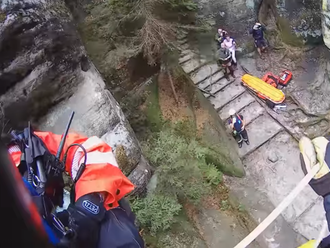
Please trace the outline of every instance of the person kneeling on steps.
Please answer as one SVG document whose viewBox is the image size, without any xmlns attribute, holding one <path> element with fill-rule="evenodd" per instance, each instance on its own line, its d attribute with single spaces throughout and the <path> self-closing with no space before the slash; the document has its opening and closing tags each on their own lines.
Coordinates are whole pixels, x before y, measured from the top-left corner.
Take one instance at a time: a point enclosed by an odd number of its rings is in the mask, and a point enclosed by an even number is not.
<svg viewBox="0 0 330 248">
<path fill-rule="evenodd" d="M 233 131 L 233 135 L 237 141 L 238 143 L 239 148 L 241 148 L 243 144 L 243 141 L 245 141 L 248 146 L 249 144 L 248 135 L 246 130 L 245 127 L 245 122 L 242 115 L 236 114 L 236 112 L 234 109 L 230 109 L 229 111 L 229 115 L 230 117 L 228 123 Z"/>
</svg>

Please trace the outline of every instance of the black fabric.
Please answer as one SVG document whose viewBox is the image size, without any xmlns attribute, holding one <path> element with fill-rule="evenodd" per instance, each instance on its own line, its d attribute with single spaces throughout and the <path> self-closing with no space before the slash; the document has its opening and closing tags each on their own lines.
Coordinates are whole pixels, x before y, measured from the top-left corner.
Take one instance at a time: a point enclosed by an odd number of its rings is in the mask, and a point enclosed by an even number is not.
<svg viewBox="0 0 330 248">
<path fill-rule="evenodd" d="M 329 167 L 330 164 L 330 142 L 328 142 L 326 149 L 324 160 Z"/>
<path fill-rule="evenodd" d="M 37 192 L 41 195 L 45 191 L 45 197 L 48 204 L 49 201 L 55 206 L 63 207 L 63 197 L 64 181 L 62 175 L 64 171 L 64 166 L 62 162 L 58 160 L 55 156 L 50 153 L 47 148 L 43 141 L 28 128 L 26 128 L 22 131 L 13 131 L 12 134 L 13 138 L 12 143 L 16 144 L 19 146 L 22 153 L 20 165 L 19 164 L 18 168 L 21 174 L 29 181 L 30 175 L 27 174 L 27 166 L 30 166 L 36 170 L 36 160 L 38 159 L 42 162 L 43 168 L 45 172 L 46 180 L 45 188 L 41 189 L 36 187 Z M 40 212 L 42 216 L 46 213 Z M 29 135 L 31 138 L 29 141 Z M 39 201 L 38 199 L 36 203 Z"/>
<path fill-rule="evenodd" d="M 105 219 L 102 223 L 100 229 L 99 240 L 97 248 L 144 248 L 144 243 L 136 227 L 130 218 L 127 214 L 125 210 L 119 207 L 106 212 Z"/>
<path fill-rule="evenodd" d="M 319 248 L 330 248 L 330 235 L 326 237 L 321 241 L 321 242 L 319 246 Z"/>
<path fill-rule="evenodd" d="M 238 143 L 242 143 L 244 141 L 248 141 L 248 135 L 246 130 L 244 128 L 244 130 L 240 132 L 235 135 L 234 136 L 236 140 Z"/>
<path fill-rule="evenodd" d="M 13 165 L 5 146 L 0 141 L 0 197 L 1 195 L 0 219 L 4 226 L 1 231 L 1 247 L 12 248 L 25 248 L 29 247 L 38 248 L 44 248 L 53 247 L 48 241 L 45 231 L 36 223 L 40 223 L 40 216 L 31 214 L 30 210 L 30 206 L 26 200 L 28 196 L 21 178 L 16 169 Z"/>
<path fill-rule="evenodd" d="M 309 184 L 315 192 L 316 193 L 319 195 L 324 196 L 322 197 L 329 195 L 330 193 L 330 173 L 329 173 L 324 176 L 318 179 L 311 179 L 311 182 L 310 180 Z M 305 163 L 303 157 L 303 156 L 300 152 L 300 155 L 301 167 L 305 175 L 307 174 L 307 171 Z"/>
<path fill-rule="evenodd" d="M 261 40 L 265 37 L 263 37 L 265 29 L 265 27 L 263 26 L 261 26 L 257 29 L 251 29 L 253 30 L 249 33 L 252 33 L 254 39 L 257 40 Z"/>
<path fill-rule="evenodd" d="M 272 75 L 268 75 L 268 78 L 272 79 L 276 84 L 277 86 L 278 84 L 278 78 L 276 78 L 276 77 Z"/>
<path fill-rule="evenodd" d="M 68 229 L 72 230 L 74 234 L 69 241 L 67 237 L 62 238 L 60 246 L 65 246 L 68 242 L 71 247 L 80 248 L 92 248 L 96 247 L 98 242 L 99 236 L 99 232 L 101 223 L 104 219 L 106 211 L 103 205 L 103 201 L 98 194 L 92 193 L 93 194 L 88 194 L 79 198 L 75 204 L 70 204 L 67 210 L 61 212 L 56 215 L 61 221 Z"/>
<path fill-rule="evenodd" d="M 266 39 L 256 39 L 255 42 L 255 46 L 258 48 L 262 48 L 267 46 L 267 44 L 265 40 Z"/>
<path fill-rule="evenodd" d="M 227 63 L 231 62 L 232 58 L 231 54 L 229 50 L 225 48 L 220 48 L 217 52 L 217 56 L 218 60 L 222 63 L 220 64 L 229 64 Z"/>
<path fill-rule="evenodd" d="M 265 101 L 267 106 L 272 109 L 274 108 L 276 104 L 271 101 L 267 99 Z"/>
<path fill-rule="evenodd" d="M 46 218 L 52 211 L 54 206 L 52 202 L 47 195 L 41 194 L 43 195 L 31 196 L 33 201 L 37 208 L 40 215 L 41 216 Z"/>
</svg>

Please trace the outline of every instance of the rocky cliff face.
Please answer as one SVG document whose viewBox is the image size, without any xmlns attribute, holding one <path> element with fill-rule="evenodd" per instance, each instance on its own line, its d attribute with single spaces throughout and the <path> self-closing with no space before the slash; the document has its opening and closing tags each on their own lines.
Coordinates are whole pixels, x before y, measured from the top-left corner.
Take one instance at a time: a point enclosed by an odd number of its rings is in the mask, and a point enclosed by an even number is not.
<svg viewBox="0 0 330 248">
<path fill-rule="evenodd" d="M 75 27 L 70 14 L 63 1 L 57 0 L 4 0 L 0 2 L 1 7 L 0 14 L 0 100 L 7 128 L 23 128 L 29 119 L 42 130 L 47 130 L 62 134 L 69 115 L 72 110 L 76 113 L 71 129 L 89 136 L 94 135 L 101 137 L 116 150 L 119 145 L 127 156 L 127 160 L 122 163 L 123 168 L 137 186 L 137 191 L 142 192 L 151 175 L 151 171 L 147 161 L 143 157 L 140 147 L 135 135 L 116 101 L 111 94 L 105 87 L 102 77 L 88 58 Z"/>
<path fill-rule="evenodd" d="M 326 0 L 322 0 L 322 27 L 323 39 L 325 44 L 329 49 L 330 47 L 330 1 Z"/>
<path fill-rule="evenodd" d="M 202 0 L 200 6 L 201 6 L 200 10 L 201 14 L 212 18 L 215 17 L 218 26 L 226 28 L 237 37 L 241 37 L 247 35 L 248 30 L 252 27 L 255 21 L 259 21 L 268 24 L 273 24 L 271 28 L 281 29 L 280 31 L 287 30 L 304 43 L 307 44 L 317 44 L 322 43 L 321 12 L 321 5 L 320 1 L 278 0 L 228 0 L 224 1 Z"/>
</svg>

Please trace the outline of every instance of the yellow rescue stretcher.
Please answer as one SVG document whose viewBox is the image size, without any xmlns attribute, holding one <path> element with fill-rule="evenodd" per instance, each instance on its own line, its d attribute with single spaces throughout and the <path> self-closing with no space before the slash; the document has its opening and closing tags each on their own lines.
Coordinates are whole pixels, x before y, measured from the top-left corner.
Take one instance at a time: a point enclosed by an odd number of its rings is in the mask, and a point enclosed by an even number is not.
<svg viewBox="0 0 330 248">
<path fill-rule="evenodd" d="M 264 100 L 268 100 L 275 104 L 279 104 L 283 102 L 285 100 L 285 96 L 283 92 L 260 79 L 249 74 L 246 74 L 242 76 L 242 85 L 246 87 L 252 91 L 257 94 L 258 97 Z"/>
</svg>

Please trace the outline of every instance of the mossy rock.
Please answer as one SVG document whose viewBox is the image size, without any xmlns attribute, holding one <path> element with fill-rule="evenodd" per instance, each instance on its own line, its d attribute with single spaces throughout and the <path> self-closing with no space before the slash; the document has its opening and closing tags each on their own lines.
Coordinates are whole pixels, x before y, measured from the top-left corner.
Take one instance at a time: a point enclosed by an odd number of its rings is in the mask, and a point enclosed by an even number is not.
<svg viewBox="0 0 330 248">
<path fill-rule="evenodd" d="M 4 22 L 6 19 L 6 14 L 4 12 L 0 11 L 0 22 Z"/>
<path fill-rule="evenodd" d="M 292 30 L 289 22 L 286 18 L 279 16 L 277 19 L 277 25 L 279 29 L 280 33 L 280 36 L 283 42 L 286 44 L 297 47 L 301 47 L 304 45 L 304 41 L 302 37 L 298 37 Z"/>
<path fill-rule="evenodd" d="M 132 163 L 132 162 L 128 157 L 126 153 L 125 149 L 122 145 L 118 145 L 116 148 L 115 153 L 116 160 L 117 162 L 119 167 L 126 176 L 128 176 L 131 171 L 133 170 Z"/>
</svg>

